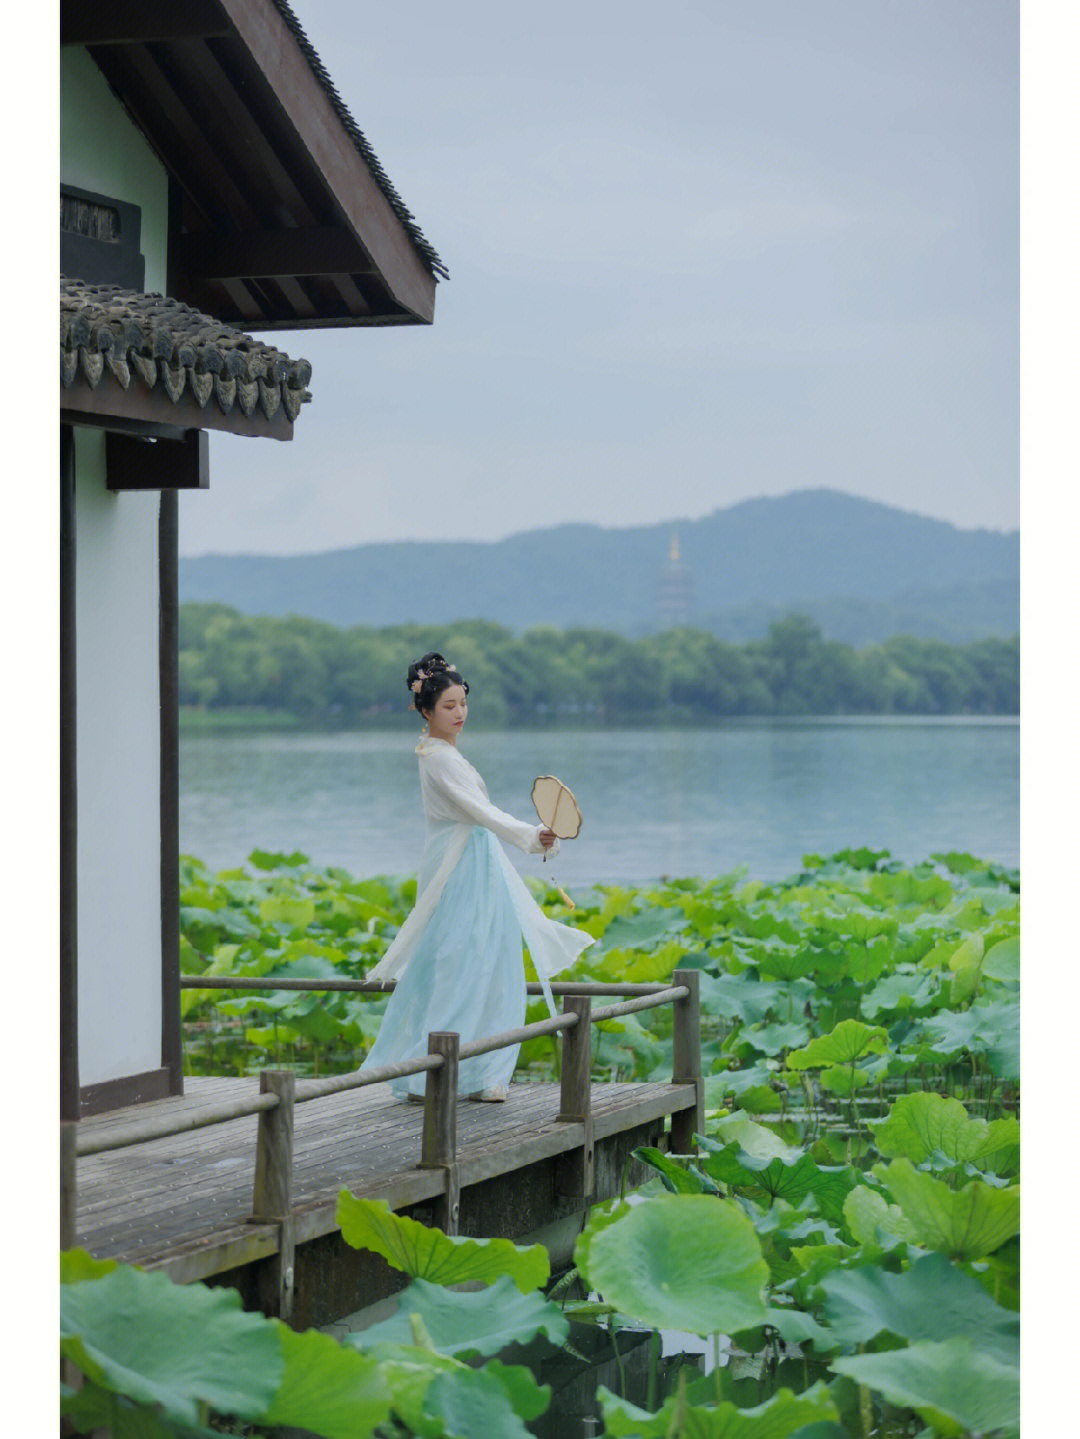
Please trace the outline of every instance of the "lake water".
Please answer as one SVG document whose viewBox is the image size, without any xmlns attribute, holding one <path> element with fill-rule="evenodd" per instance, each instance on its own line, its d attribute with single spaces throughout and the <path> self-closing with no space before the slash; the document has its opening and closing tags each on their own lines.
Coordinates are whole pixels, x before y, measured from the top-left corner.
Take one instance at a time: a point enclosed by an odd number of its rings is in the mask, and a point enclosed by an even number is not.
<svg viewBox="0 0 1080 1439">
<path fill-rule="evenodd" d="M 461 750 L 483 774 L 494 804 L 522 818 L 533 818 L 529 789 L 536 774 L 555 773 L 574 790 L 584 815 L 582 832 L 549 867 L 564 888 L 601 882 L 648 883 L 660 876 L 714 875 L 745 865 L 753 878 L 779 878 L 799 868 L 803 854 L 866 845 L 915 863 L 937 850 L 964 850 L 1011 866 L 1019 863 L 1019 728 L 1016 719 L 892 718 L 742 722 L 709 729 L 473 731 L 462 737 Z M 399 732 L 191 734 L 180 740 L 180 848 L 216 869 L 237 866 L 254 847 L 303 851 L 319 864 L 342 866 L 356 875 L 415 873 L 424 839 L 412 726 Z M 542 876 L 541 860 L 514 854 L 519 868 Z"/>
</svg>

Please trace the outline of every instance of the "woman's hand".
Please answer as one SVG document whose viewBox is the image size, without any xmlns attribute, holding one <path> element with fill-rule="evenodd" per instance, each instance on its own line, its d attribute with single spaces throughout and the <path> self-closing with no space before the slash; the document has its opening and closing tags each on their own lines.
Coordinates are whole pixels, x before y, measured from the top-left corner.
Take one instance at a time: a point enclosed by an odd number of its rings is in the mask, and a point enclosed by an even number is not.
<svg viewBox="0 0 1080 1439">
<path fill-rule="evenodd" d="M 556 842 L 556 836 L 552 830 L 544 828 L 540 830 L 539 835 L 540 842 L 545 850 L 550 850 Z"/>
</svg>

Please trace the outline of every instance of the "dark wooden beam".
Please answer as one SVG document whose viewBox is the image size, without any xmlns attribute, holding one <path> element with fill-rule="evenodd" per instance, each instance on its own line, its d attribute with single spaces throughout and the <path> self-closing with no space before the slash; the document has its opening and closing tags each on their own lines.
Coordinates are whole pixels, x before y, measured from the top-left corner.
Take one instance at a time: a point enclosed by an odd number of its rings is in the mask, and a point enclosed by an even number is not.
<svg viewBox="0 0 1080 1439">
<path fill-rule="evenodd" d="M 179 944 L 179 726 L 178 703 L 178 496 L 175 490 L 164 490 L 160 496 L 158 549 L 159 561 L 159 672 L 161 960 L 162 965 L 161 1064 L 169 1073 L 169 1094 L 180 1095 L 183 1090 Z M 109 435 L 106 443 L 125 437 Z M 197 432 L 203 442 L 207 440 L 206 432 Z"/>
<path fill-rule="evenodd" d="M 217 0 L 186 0 L 167 6 L 151 6 L 140 0 L 63 0 L 60 13 L 62 45 L 120 45 L 229 34 L 231 27 Z"/>
<path fill-rule="evenodd" d="M 112 492 L 130 491 L 207 489 L 209 485 L 208 433 L 201 429 L 193 429 L 186 432 L 182 441 L 154 439 L 111 431 L 106 433 L 106 486 Z"/>
<path fill-rule="evenodd" d="M 367 251 L 396 302 L 422 323 L 433 320 L 436 282 L 419 255 L 403 225 L 379 187 L 314 74 L 279 11 L 260 0 L 220 0 L 302 146 L 322 174 L 341 212 Z"/>
<path fill-rule="evenodd" d="M 128 391 L 106 378 L 93 390 L 79 376 L 70 388 L 61 390 L 62 422 L 79 425 L 91 425 L 134 433 L 174 435 L 177 430 L 219 430 L 236 434 L 282 440 L 292 440 L 293 427 L 281 406 L 272 421 L 268 421 L 259 408 L 248 418 L 237 407 L 227 416 L 212 398 L 203 409 L 186 390 L 174 404 L 160 385 L 152 392 L 133 381 Z M 145 425 L 145 429 L 137 428 L 117 420 Z"/>
<path fill-rule="evenodd" d="M 343 228 L 325 227 L 306 227 L 280 230 L 261 230 L 225 234 L 215 231 L 182 235 L 178 241 L 175 259 L 180 272 L 190 280 L 215 280 L 375 273 L 374 266 L 354 235 Z"/>
<path fill-rule="evenodd" d="M 259 219 L 236 183 L 224 158 L 219 136 L 206 134 L 170 81 L 153 53 L 142 45 L 105 48 L 91 51 L 92 57 L 169 172 L 173 174 L 198 209 L 213 224 L 225 230 L 230 224 L 253 229 Z"/>
</svg>

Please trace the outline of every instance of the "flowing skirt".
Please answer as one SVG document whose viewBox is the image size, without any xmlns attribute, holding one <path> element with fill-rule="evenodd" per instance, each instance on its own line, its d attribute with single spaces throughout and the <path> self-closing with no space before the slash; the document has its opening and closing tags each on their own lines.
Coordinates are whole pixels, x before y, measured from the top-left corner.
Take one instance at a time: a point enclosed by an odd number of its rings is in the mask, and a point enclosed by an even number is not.
<svg viewBox="0 0 1080 1439">
<path fill-rule="evenodd" d="M 522 947 L 522 926 L 504 871 L 504 859 L 497 838 L 483 827 L 472 828 L 460 859 L 451 872 L 384 1013 L 376 1041 L 362 1067 L 366 1068 L 426 1055 L 429 1031 L 457 1031 L 462 1044 L 523 1025 L 526 999 Z M 519 1045 L 465 1060 L 459 1068 L 459 1093 L 465 1095 L 494 1086 L 508 1084 L 516 1062 Z M 399 1096 L 425 1093 L 425 1073 L 390 1082 L 393 1093 Z"/>
</svg>

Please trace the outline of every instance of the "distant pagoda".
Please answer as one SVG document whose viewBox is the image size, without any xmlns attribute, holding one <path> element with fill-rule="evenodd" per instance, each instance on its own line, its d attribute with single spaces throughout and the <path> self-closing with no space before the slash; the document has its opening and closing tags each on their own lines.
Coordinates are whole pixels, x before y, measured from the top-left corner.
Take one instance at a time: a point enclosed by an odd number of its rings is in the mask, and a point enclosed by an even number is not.
<svg viewBox="0 0 1080 1439">
<path fill-rule="evenodd" d="M 693 584 L 689 570 L 681 558 L 678 531 L 672 531 L 667 561 L 658 578 L 656 589 L 656 602 L 658 625 L 662 631 L 688 624 L 693 610 Z"/>
</svg>

